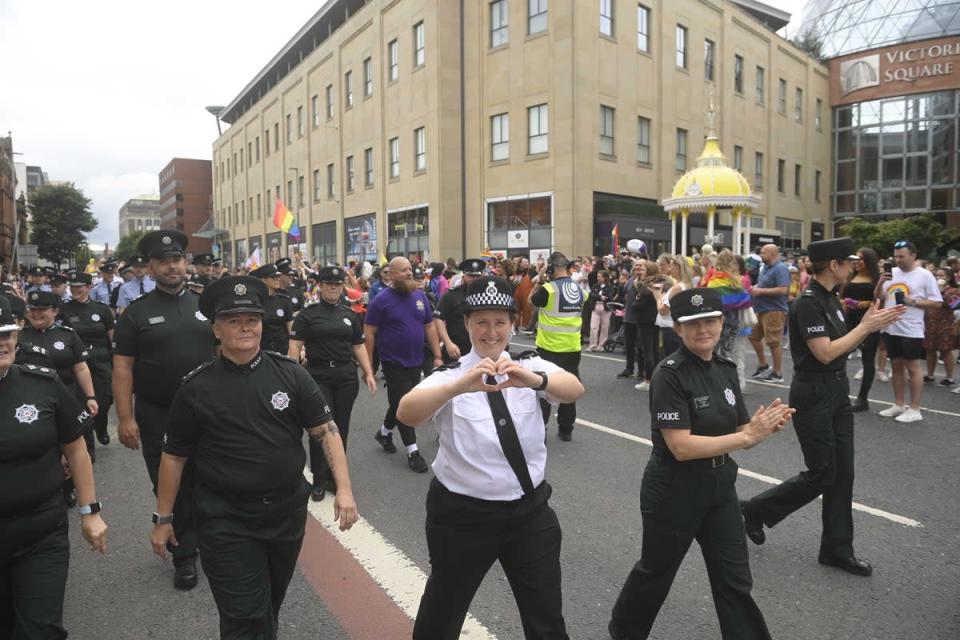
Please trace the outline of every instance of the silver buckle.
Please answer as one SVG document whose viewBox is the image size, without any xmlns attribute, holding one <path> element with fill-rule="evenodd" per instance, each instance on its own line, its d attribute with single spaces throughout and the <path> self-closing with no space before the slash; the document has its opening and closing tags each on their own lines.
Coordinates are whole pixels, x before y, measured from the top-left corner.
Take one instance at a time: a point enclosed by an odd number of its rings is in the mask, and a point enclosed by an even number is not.
<svg viewBox="0 0 960 640">
<path fill-rule="evenodd" d="M 262 504 L 267 505 L 272 505 L 274 501 L 273 496 L 264 496 L 262 499 Z"/>
<path fill-rule="evenodd" d="M 712 468 L 716 468 L 716 467 L 724 465 L 726 461 L 724 455 L 719 455 L 721 456 L 716 456 L 712 458 Z"/>
</svg>

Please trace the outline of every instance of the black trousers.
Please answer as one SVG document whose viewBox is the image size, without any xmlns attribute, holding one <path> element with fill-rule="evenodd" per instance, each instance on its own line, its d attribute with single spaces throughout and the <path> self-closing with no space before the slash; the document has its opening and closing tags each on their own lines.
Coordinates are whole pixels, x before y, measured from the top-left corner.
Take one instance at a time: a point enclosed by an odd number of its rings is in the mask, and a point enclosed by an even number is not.
<svg viewBox="0 0 960 640">
<path fill-rule="evenodd" d="M 860 345 L 862 368 L 863 366 L 863 374 L 858 394 L 858 398 L 862 400 L 868 400 L 869 393 L 875 380 L 876 370 L 876 355 L 879 347 L 880 337 L 880 333 L 871 333 Z"/>
<path fill-rule="evenodd" d="M 663 352 L 661 355 L 661 359 L 679 350 L 682 345 L 682 340 L 676 332 L 673 327 L 660 327 L 659 330 L 663 345 Z"/>
<path fill-rule="evenodd" d="M 537 350 L 540 357 L 556 365 L 579 378 L 579 367 L 581 360 L 581 352 L 553 352 L 538 348 Z M 562 432 L 568 433 L 573 430 L 576 419 L 576 407 L 575 403 L 561 403 L 558 408 L 558 429 Z M 549 421 L 551 406 L 546 400 L 541 399 L 540 404 L 545 426 Z"/>
<path fill-rule="evenodd" d="M 63 604 L 69 564 L 69 544 L 67 518 L 60 494 L 53 497 L 45 513 L 0 519 L 0 640 L 61 640 L 68 637 L 63 625 Z M 49 523 L 35 528 L 30 520 L 34 518 Z"/>
<path fill-rule="evenodd" d="M 802 451 L 807 470 L 756 496 L 746 503 L 747 512 L 771 528 L 795 511 L 822 495 L 822 531 L 820 555 L 830 558 L 845 558 L 853 555 L 852 489 L 854 480 L 854 445 L 853 416 L 850 410 L 849 393 L 849 381 L 844 373 L 840 379 L 834 377 L 806 376 L 796 371 L 790 390 L 789 405 L 798 409 L 792 420 Z"/>
<path fill-rule="evenodd" d="M 638 325 L 635 323 L 625 323 L 623 325 L 624 347 L 626 360 L 625 365 L 625 371 L 633 372 L 637 363 L 640 374 L 643 374 L 643 353 L 641 345 L 638 339 Z"/>
<path fill-rule="evenodd" d="M 321 373 L 313 372 L 312 376 L 330 406 L 334 421 L 337 426 L 345 449 L 346 449 L 353 406 L 359 391 L 359 382 L 357 376 L 357 365 L 351 362 Z M 335 485 L 331 469 L 324 454 L 322 444 L 309 439 L 310 465 L 315 485 L 319 483 L 335 491 Z"/>
<path fill-rule="evenodd" d="M 698 540 L 705 562 L 723 639 L 770 639 L 764 619 L 751 594 L 752 584 L 747 547 L 735 484 L 738 466 L 731 460 L 713 469 L 706 460 L 683 463 L 667 462 L 654 453 L 645 470 L 641 487 L 641 510 L 643 527 L 641 559 L 632 568 L 613 608 L 611 626 L 617 640 L 635 640 L 647 638 L 679 568 L 693 540 Z"/>
<path fill-rule="evenodd" d="M 431 566 L 431 571 L 416 618 L 413 634 L 414 640 L 454 640 L 458 638 L 469 606 L 484 577 L 494 562 L 499 560 L 514 593 L 527 639 L 567 639 L 562 607 L 560 555 L 562 534 L 556 515 L 547 502 L 552 490 L 545 481 L 529 496 L 510 502 L 491 502 L 449 492 L 438 480 L 433 479 L 426 500 L 426 534 Z"/>
<path fill-rule="evenodd" d="M 305 481 L 289 496 L 267 504 L 262 501 L 241 502 L 231 497 L 218 494 L 205 487 L 197 488 L 197 514 L 201 562 L 220 615 L 221 640 L 274 640 L 277 636 L 279 612 L 294 571 L 303 540 L 307 513 L 306 502 L 309 486 Z"/>
<path fill-rule="evenodd" d="M 107 430 L 108 414 L 113 402 L 112 386 L 112 364 L 110 350 L 106 347 L 91 347 L 88 365 L 90 369 L 96 397 L 99 408 L 98 414 L 93 421 L 93 431 L 98 435 L 105 434 Z M 88 440 L 88 446 L 92 447 L 92 442 Z"/>
<path fill-rule="evenodd" d="M 178 543 L 175 547 L 171 546 L 170 550 L 175 566 L 190 561 L 197 555 L 197 546 L 198 536 L 194 520 L 194 495 L 195 474 L 193 460 L 188 460 L 184 468 L 180 487 L 174 507 L 175 519 L 173 526 Z M 141 450 L 153 488 L 154 496 L 157 492 L 158 477 L 164 433 L 170 408 L 137 398 L 134 407 L 135 418 L 140 428 Z"/>
<path fill-rule="evenodd" d="M 637 324 L 637 339 L 638 349 L 640 356 L 637 369 L 638 377 L 642 375 L 643 379 L 649 382 L 651 379 L 655 368 L 660 360 L 659 351 L 659 341 L 660 333 L 659 328 L 654 325 L 647 325 Z"/>
<path fill-rule="evenodd" d="M 401 439 L 405 447 L 416 443 L 416 433 L 413 427 L 404 424 L 396 419 L 396 411 L 401 399 L 421 381 L 421 370 L 420 366 L 412 367 L 407 367 L 388 361 L 380 361 L 383 371 L 386 383 L 388 399 L 388 407 L 383 424 L 387 429 L 392 431 L 395 427 L 399 429 Z"/>
</svg>

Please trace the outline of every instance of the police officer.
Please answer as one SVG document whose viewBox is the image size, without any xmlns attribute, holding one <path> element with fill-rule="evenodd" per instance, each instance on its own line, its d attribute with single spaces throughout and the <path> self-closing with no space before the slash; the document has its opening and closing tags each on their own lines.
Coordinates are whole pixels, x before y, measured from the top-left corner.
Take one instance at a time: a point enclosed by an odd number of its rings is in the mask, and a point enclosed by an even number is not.
<svg viewBox="0 0 960 640">
<path fill-rule="evenodd" d="M 481 259 L 468 259 L 460 263 L 459 268 L 462 274 L 459 285 L 447 291 L 440 300 L 438 312 L 440 322 L 436 323 L 443 346 L 444 363 L 449 363 L 468 353 L 471 347 L 470 340 L 465 327 L 462 306 L 466 290 L 470 283 L 483 274 L 484 264 Z"/>
<path fill-rule="evenodd" d="M 582 308 L 590 295 L 581 289 L 569 276 L 570 261 L 561 252 L 555 252 L 550 256 L 544 271 L 530 295 L 530 304 L 539 308 L 536 344 L 540 356 L 578 377 L 581 351 Z M 558 436 L 562 441 L 570 441 L 576 418 L 576 403 L 562 403 L 557 410 Z M 542 400 L 541 406 L 545 425 L 549 420 L 550 404 Z"/>
<path fill-rule="evenodd" d="M 131 257 L 128 263 L 133 277 L 120 287 L 117 303 L 117 309 L 121 313 L 135 300 L 153 290 L 156 285 L 155 280 L 148 275 L 147 270 L 149 260 L 147 256 L 141 255 L 136 255 Z"/>
<path fill-rule="evenodd" d="M 195 272 L 201 276 L 204 285 L 208 284 L 212 280 L 213 272 L 214 256 L 210 253 L 202 253 L 194 256 L 192 262 L 195 268 Z"/>
<path fill-rule="evenodd" d="M 28 286 L 26 287 L 25 294 L 35 290 L 38 291 L 50 291 L 50 286 L 46 281 L 47 273 L 44 268 L 38 266 L 30 269 L 28 273 Z"/>
<path fill-rule="evenodd" d="M 822 533 L 818 562 L 861 576 L 872 575 L 871 564 L 855 556 L 853 546 L 852 497 L 854 470 L 853 417 L 849 400 L 849 382 L 846 372 L 847 355 L 871 334 L 895 322 L 904 310 L 902 304 L 882 310 L 874 303 L 856 328 L 848 332 L 841 303 L 836 293 L 837 288 L 848 281 L 851 274 L 851 261 L 856 259 L 851 238 L 812 242 L 808 247 L 813 276 L 810 284 L 793 303 L 789 316 L 790 347 L 794 365 L 794 375 L 790 390 L 790 405 L 797 407 L 795 427 L 808 470 L 742 503 L 746 533 L 755 544 L 763 544 L 766 538 L 763 526 L 771 527 L 822 494 Z"/>
<path fill-rule="evenodd" d="M 67 285 L 69 278 L 67 274 L 59 273 L 55 273 L 49 277 L 50 287 L 50 291 L 56 294 L 62 302 L 66 302 L 70 300 L 70 294 L 67 289 Z"/>
<path fill-rule="evenodd" d="M 417 615 L 413 635 L 414 639 L 449 640 L 459 638 L 464 619 L 474 594 L 493 563 L 499 560 L 514 592 L 526 638 L 568 638 L 562 613 L 560 554 L 561 534 L 559 522 L 548 502 L 552 489 L 544 479 L 546 456 L 543 419 L 538 409 L 538 396 L 571 403 L 585 391 L 577 378 L 530 351 L 513 359 L 507 351 L 516 310 L 512 286 L 502 278 L 484 277 L 476 279 L 466 290 L 464 309 L 472 349 L 457 361 L 438 368 L 402 398 L 396 417 L 405 424 L 418 425 L 432 418 L 439 433 L 439 451 L 433 466 L 435 477 L 428 492 L 426 534 L 432 570 Z"/>
<path fill-rule="evenodd" d="M 114 290 L 118 288 L 121 283 L 115 276 L 116 266 L 116 262 L 109 261 L 99 266 L 98 270 L 102 279 L 92 287 L 90 291 L 90 298 L 107 306 L 111 306 L 111 300 Z"/>
<path fill-rule="evenodd" d="M 9 283 L 2 283 L 0 286 L 0 293 L 7 301 L 10 305 L 12 314 L 16 322 L 22 326 L 26 316 L 26 304 L 23 298 L 18 293 L 14 286 Z"/>
<path fill-rule="evenodd" d="M 289 356 L 299 361 L 305 346 L 306 357 L 304 365 L 329 403 L 334 421 L 338 426 L 344 449 L 347 445 L 352 408 L 359 390 L 357 375 L 358 362 L 371 397 L 376 393 L 377 385 L 364 344 L 363 325 L 359 318 L 343 301 L 345 270 L 340 267 L 323 267 L 319 273 L 319 297 L 316 303 L 305 308 L 296 318 L 290 335 Z M 310 440 L 310 464 L 313 476 L 311 497 L 315 501 L 322 500 L 328 490 L 336 493 L 336 484 L 320 443 Z"/>
<path fill-rule="evenodd" d="M 98 412 L 93 422 L 93 429 L 99 442 L 103 445 L 109 444 L 110 437 L 107 431 L 108 412 L 112 403 L 112 362 L 110 349 L 113 337 L 114 315 L 108 306 L 91 298 L 91 274 L 75 272 L 69 284 L 73 300 L 62 305 L 59 316 L 63 325 L 72 328 L 83 342 L 89 356 L 87 362 L 92 377 L 94 390 L 98 406 Z M 88 434 L 88 444 L 93 447 L 92 434 Z"/>
<path fill-rule="evenodd" d="M 219 279 L 226 276 L 226 270 L 223 264 L 223 260 L 219 258 L 215 258 L 212 262 L 212 266 L 210 278 L 213 280 Z"/>
<path fill-rule="evenodd" d="M 132 266 L 128 264 L 124 264 L 118 268 L 118 273 L 122 281 L 111 293 L 109 306 L 116 312 L 118 312 L 118 308 L 119 294 L 122 286 L 133 279 L 133 270 Z"/>
<path fill-rule="evenodd" d="M 671 298 L 671 314 L 684 346 L 657 365 L 650 386 L 650 404 L 653 450 L 643 475 L 640 498 L 643 527 L 642 556 L 632 569 L 614 607 L 608 631 L 615 640 L 646 639 L 692 541 L 696 538 L 704 557 L 720 625 L 722 639 L 771 638 L 762 615 L 751 595 L 752 581 L 735 486 L 738 467 L 728 454 L 760 443 L 784 425 L 794 411 L 777 400 L 768 407 L 760 407 L 751 419 L 743 401 L 735 364 L 713 353 L 721 335 L 723 308 L 721 295 L 717 289 L 698 288 L 685 290 Z"/>
<path fill-rule="evenodd" d="M 67 513 L 61 490 L 63 475 L 61 455 L 67 458 L 79 494 L 82 534 L 93 549 L 103 553 L 106 549 L 106 526 L 100 516 L 101 504 L 97 502 L 93 472 L 82 435 L 89 416 L 52 369 L 32 364 L 14 365 L 19 326 L 15 321 L 5 298 L 0 297 L 0 448 L 3 460 L 0 466 L 0 638 L 67 638 L 62 619 L 63 603 L 69 560 Z"/>
<path fill-rule="evenodd" d="M 424 268 L 420 266 L 414 266 L 412 270 L 413 279 L 416 284 L 418 289 L 423 292 L 427 298 L 433 319 L 432 323 L 439 339 L 440 333 L 439 327 L 440 323 L 438 315 L 438 301 L 426 277 L 426 273 Z M 436 365 L 433 362 L 433 352 L 429 341 L 425 338 L 423 346 L 423 358 L 421 364 L 421 370 L 424 377 L 429 376 Z"/>
<path fill-rule="evenodd" d="M 304 307 L 304 287 L 292 265 L 291 258 L 280 258 L 275 264 L 280 277 L 280 290 L 285 293 L 290 297 L 294 312 L 298 312 Z"/>
<path fill-rule="evenodd" d="M 270 296 L 265 300 L 262 328 L 261 348 L 285 355 L 288 353 L 289 336 L 294 320 L 294 311 L 291 298 L 280 288 L 280 276 L 275 264 L 266 264 L 250 272 L 250 276 L 261 279 L 266 286 Z"/>
<path fill-rule="evenodd" d="M 187 237 L 179 231 L 159 230 L 147 233 L 139 242 L 138 251 L 149 257 L 149 270 L 158 288 L 133 301 L 117 322 L 114 335 L 113 392 L 119 421 L 118 433 L 121 443 L 132 450 L 140 447 L 155 493 L 164 434 L 171 403 L 183 376 L 214 357 L 214 337 L 206 317 L 199 311 L 198 296 L 185 288 Z M 173 549 L 174 587 L 191 590 L 197 583 L 195 562 L 197 538 L 192 519 L 192 464 L 177 503 L 179 516 L 176 526 L 179 545 Z"/>
<path fill-rule="evenodd" d="M 173 509 L 185 462 L 194 460 L 197 471 L 196 506 L 199 515 L 201 558 L 219 613 L 222 639 L 272 639 L 277 637 L 278 615 L 301 548 L 307 516 L 306 502 L 310 487 L 302 475 L 305 458 L 301 434 L 321 443 L 339 488 L 334 503 L 334 518 L 340 520 L 340 530 L 350 529 L 357 517 L 343 446 L 325 398 L 307 372 L 288 356 L 260 350 L 260 322 L 267 296 L 266 286 L 255 277 L 224 277 L 205 288 L 199 307 L 211 320 L 214 332 L 221 344 L 221 357 L 199 367 L 185 378 L 173 402 L 161 464 L 159 489 L 151 541 L 155 552 L 163 557 L 168 541 L 175 544 L 174 529 L 181 515 Z"/>
</svg>

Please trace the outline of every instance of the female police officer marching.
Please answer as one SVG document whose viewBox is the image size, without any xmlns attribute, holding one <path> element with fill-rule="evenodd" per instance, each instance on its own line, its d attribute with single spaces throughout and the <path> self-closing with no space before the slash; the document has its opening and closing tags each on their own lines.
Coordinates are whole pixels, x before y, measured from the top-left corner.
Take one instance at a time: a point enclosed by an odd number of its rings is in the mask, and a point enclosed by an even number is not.
<svg viewBox="0 0 960 640">
<path fill-rule="evenodd" d="M 88 414 L 51 368 L 34 364 L 14 365 L 18 326 L 13 319 L 8 301 L 0 296 L 0 638 L 65 638 L 67 634 L 62 625 L 63 602 L 69 561 L 67 514 L 61 490 L 63 474 L 60 458 L 65 455 L 70 465 L 79 496 L 82 534 L 93 549 L 103 553 L 106 549 L 106 526 L 99 515 L 100 505 L 96 500 L 92 467 L 81 435 L 87 422 Z"/>
<path fill-rule="evenodd" d="M 261 279 L 268 289 L 269 295 L 264 302 L 261 348 L 286 355 L 288 351 L 288 341 L 294 318 L 294 307 L 290 297 L 280 289 L 280 276 L 275 264 L 267 264 L 250 272 L 250 275 Z"/>
<path fill-rule="evenodd" d="M 414 625 L 414 639 L 445 640 L 458 638 L 470 602 L 493 561 L 499 560 L 514 592 L 526 638 L 567 639 L 562 611 L 560 555 L 561 531 L 555 514 L 547 503 L 552 488 L 543 480 L 546 460 L 545 428 L 537 399 L 542 395 L 552 402 L 572 403 L 584 393 L 580 380 L 530 351 L 513 359 L 507 350 L 516 311 L 512 285 L 500 278 L 482 277 L 468 285 L 463 307 L 472 350 L 457 361 L 437 369 L 402 398 L 397 413 L 398 420 L 414 426 L 432 417 L 440 434 L 439 451 L 433 467 L 435 475 L 426 500 L 426 535 L 432 568 Z"/>
<path fill-rule="evenodd" d="M 653 451 L 643 475 L 640 498 L 643 529 L 641 557 L 631 571 L 613 609 L 609 630 L 614 640 L 646 639 L 693 539 L 699 542 L 705 561 L 723 638 L 749 639 L 770 637 L 763 616 L 751 596 L 752 578 L 735 485 L 738 467 L 728 454 L 733 451 L 754 446 L 782 428 L 794 410 L 777 401 L 749 416 L 741 394 L 735 364 L 713 354 L 721 335 L 723 307 L 720 293 L 715 289 L 685 289 L 671 298 L 671 314 L 684 346 L 659 363 L 651 380 L 650 397 Z"/>
<path fill-rule="evenodd" d="M 344 448 L 346 448 L 353 405 L 358 394 L 357 365 L 362 370 L 365 383 L 372 396 L 376 393 L 377 385 L 365 348 L 362 323 L 357 316 L 342 300 L 345 270 L 339 267 L 323 267 L 318 274 L 320 293 L 318 302 L 306 308 L 297 315 L 290 335 L 289 356 L 299 361 L 304 345 L 307 349 L 305 366 L 329 403 L 334 421 L 338 427 Z M 312 500 L 318 501 L 324 498 L 326 491 L 337 492 L 333 476 L 319 443 L 311 440 L 309 444 L 311 469 L 313 474 Z"/>
<path fill-rule="evenodd" d="M 151 540 L 155 553 L 164 557 L 167 543 L 177 544 L 172 528 L 174 504 L 187 458 L 196 464 L 195 517 L 199 533 L 200 558 L 219 612 L 222 639 L 270 640 L 276 637 L 278 614 L 295 568 L 305 530 L 309 485 L 301 475 L 305 459 L 301 436 L 306 429 L 311 439 L 321 442 L 337 483 L 334 513 L 342 531 L 351 527 L 357 518 L 343 447 L 324 396 L 304 369 L 287 356 L 260 349 L 261 319 L 268 294 L 264 283 L 252 277 L 228 277 L 211 282 L 199 299 L 199 310 L 210 320 L 221 345 L 221 355 L 185 376 L 171 407 L 160 466 L 157 503 Z"/>
</svg>

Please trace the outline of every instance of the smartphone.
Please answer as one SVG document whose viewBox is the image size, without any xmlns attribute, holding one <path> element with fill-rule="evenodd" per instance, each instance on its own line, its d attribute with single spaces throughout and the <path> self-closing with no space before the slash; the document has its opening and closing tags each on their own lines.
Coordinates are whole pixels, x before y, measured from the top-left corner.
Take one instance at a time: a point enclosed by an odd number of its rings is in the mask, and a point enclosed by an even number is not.
<svg viewBox="0 0 960 640">
<path fill-rule="evenodd" d="M 898 290 L 894 292 L 895 300 L 897 305 L 903 305 L 904 303 L 904 293 L 902 290 Z"/>
<path fill-rule="evenodd" d="M 893 265 L 891 262 L 888 261 L 884 262 L 883 267 L 884 273 L 888 274 L 892 274 L 892 271 Z"/>
</svg>

